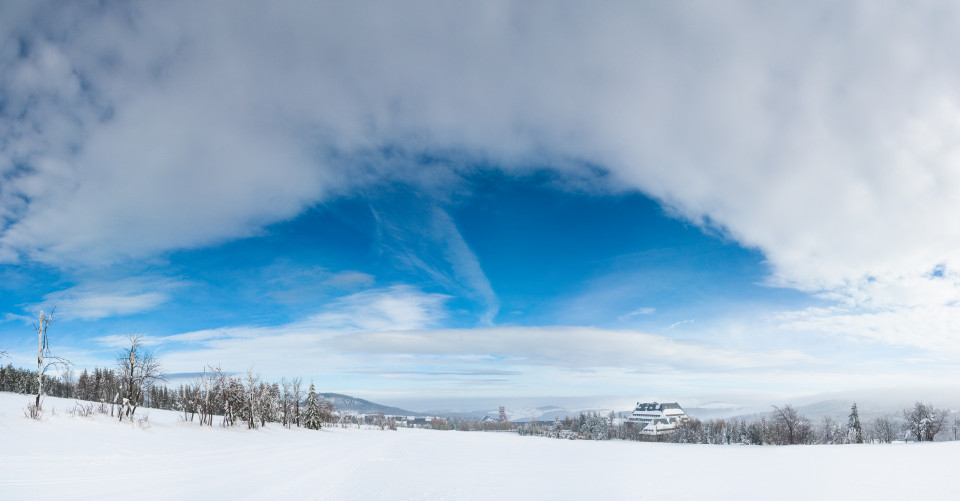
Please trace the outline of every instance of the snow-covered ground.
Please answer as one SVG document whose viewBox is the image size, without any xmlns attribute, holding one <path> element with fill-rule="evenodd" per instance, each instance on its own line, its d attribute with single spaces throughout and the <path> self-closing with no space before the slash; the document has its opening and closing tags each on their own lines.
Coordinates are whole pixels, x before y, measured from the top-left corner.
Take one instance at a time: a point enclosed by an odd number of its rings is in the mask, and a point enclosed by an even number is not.
<svg viewBox="0 0 960 501">
<path fill-rule="evenodd" d="M 959 499 L 960 487 L 955 479 L 960 462 L 960 443 L 778 447 L 677 445 L 648 443 L 571 441 L 518 436 L 513 434 L 402 429 L 396 432 L 358 429 L 288 430 L 274 424 L 258 430 L 209 428 L 181 422 L 178 413 L 140 409 L 151 418 L 149 428 L 117 423 L 105 417 L 79 418 L 66 413 L 74 401 L 46 398 L 47 414 L 38 422 L 22 415 L 31 397 L 0 392 L 0 500 L 128 499 L 474 499 L 481 500 L 590 499 L 776 499 L 780 500 L 863 499 Z"/>
</svg>

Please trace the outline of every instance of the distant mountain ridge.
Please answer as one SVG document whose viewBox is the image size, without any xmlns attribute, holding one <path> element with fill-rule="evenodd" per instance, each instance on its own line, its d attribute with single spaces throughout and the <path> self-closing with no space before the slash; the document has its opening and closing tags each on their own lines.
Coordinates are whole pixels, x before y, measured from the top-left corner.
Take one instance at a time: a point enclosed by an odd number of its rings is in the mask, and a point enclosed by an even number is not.
<svg viewBox="0 0 960 501">
<path fill-rule="evenodd" d="M 418 416 L 426 416 L 427 414 L 420 413 L 398 408 L 375 403 L 367 400 L 337 393 L 320 393 L 319 395 L 332 404 L 338 412 L 345 412 L 361 414 L 375 414 L 382 411 L 385 415 Z"/>
<path fill-rule="evenodd" d="M 604 416 L 608 415 L 611 409 L 597 407 L 569 409 L 551 405 L 536 407 L 506 407 L 505 412 L 510 422 L 522 423 L 534 420 L 539 421 L 551 421 L 567 417 L 576 418 L 581 412 L 586 413 L 597 412 Z M 494 419 L 499 419 L 499 409 L 488 409 L 484 410 L 466 411 L 432 410 L 429 414 L 451 418 L 460 418 L 470 420 L 477 420 L 487 417 Z"/>
<path fill-rule="evenodd" d="M 385 415 L 414 416 L 422 417 L 435 416 L 447 418 L 458 418 L 470 420 L 478 420 L 488 416 L 495 419 L 499 419 L 499 409 L 468 411 L 432 410 L 424 412 L 416 412 L 396 407 L 388 406 L 344 394 L 334 393 L 317 393 L 335 406 L 335 411 L 360 414 L 375 414 L 382 411 Z M 506 410 L 509 420 L 513 422 L 526 422 L 534 419 L 542 421 L 551 421 L 557 418 L 562 419 L 567 416 L 574 417 L 578 416 L 581 410 L 570 410 L 555 406 L 543 406 L 535 408 L 507 408 Z M 609 413 L 609 409 L 590 409 L 585 412 L 598 411 L 605 415 Z"/>
<path fill-rule="evenodd" d="M 820 400 L 793 402 L 793 407 L 802 415 L 816 422 L 826 415 L 841 422 L 846 420 L 853 402 L 857 402 L 862 420 L 869 420 L 882 415 L 898 415 L 902 410 L 911 406 L 913 401 L 923 400 L 936 406 L 951 409 L 960 409 L 960 391 L 920 392 L 901 390 L 901 394 L 897 394 L 892 398 L 887 395 L 891 392 L 855 392 L 838 399 L 836 395 Z M 463 409 L 430 409 L 418 412 L 381 404 L 339 393 L 319 393 L 322 397 L 331 402 L 338 411 L 360 414 L 374 414 L 381 412 L 387 415 L 424 417 L 435 416 L 454 419 L 479 420 L 486 416 L 493 419 L 499 419 L 499 409 L 489 407 L 475 410 Z M 552 405 L 537 406 L 507 405 L 505 411 L 510 422 L 547 421 L 569 417 L 576 418 L 581 412 L 588 413 L 597 412 L 606 417 L 612 408 L 603 406 L 574 406 L 564 407 Z M 769 414 L 772 410 L 772 405 L 750 404 L 736 404 L 722 401 L 718 401 L 698 406 L 683 407 L 690 417 L 703 420 L 716 419 L 750 419 Z M 628 416 L 632 410 L 621 407 L 613 410 L 619 416 Z M 786 401 L 778 405 L 784 405 L 792 402 Z"/>
</svg>

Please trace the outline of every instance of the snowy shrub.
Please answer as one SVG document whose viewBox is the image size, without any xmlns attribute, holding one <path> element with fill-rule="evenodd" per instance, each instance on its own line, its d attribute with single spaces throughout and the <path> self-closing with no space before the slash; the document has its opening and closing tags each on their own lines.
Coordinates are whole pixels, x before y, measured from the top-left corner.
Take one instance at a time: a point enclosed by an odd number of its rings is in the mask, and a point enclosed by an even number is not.
<svg viewBox="0 0 960 501">
<path fill-rule="evenodd" d="M 35 403 L 30 403 L 27 407 L 24 412 L 25 416 L 31 419 L 39 420 L 41 417 L 43 412 L 41 407 L 36 405 Z"/>
<path fill-rule="evenodd" d="M 88 417 L 94 415 L 94 407 L 92 403 L 84 405 L 79 402 L 76 402 L 74 408 L 68 412 L 74 417 Z"/>
<path fill-rule="evenodd" d="M 379 427 L 383 431 L 387 425 L 387 419 L 382 411 L 376 414 L 373 419 L 373 425 Z"/>
</svg>

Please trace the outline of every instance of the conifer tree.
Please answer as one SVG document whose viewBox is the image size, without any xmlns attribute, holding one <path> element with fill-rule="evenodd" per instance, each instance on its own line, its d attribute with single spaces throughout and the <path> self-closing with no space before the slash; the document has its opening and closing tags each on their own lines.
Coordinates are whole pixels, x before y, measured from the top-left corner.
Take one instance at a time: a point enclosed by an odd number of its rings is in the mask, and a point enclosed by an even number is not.
<svg viewBox="0 0 960 501">
<path fill-rule="evenodd" d="M 851 437 L 851 441 L 858 444 L 863 444 L 863 434 L 858 411 L 857 404 L 853 403 L 849 417 L 848 428 L 849 426 Z"/>
<path fill-rule="evenodd" d="M 322 428 L 323 414 L 323 410 L 320 399 L 317 396 L 312 382 L 311 382 L 307 398 L 306 405 L 303 415 L 304 426 L 309 429 L 318 430 Z"/>
</svg>

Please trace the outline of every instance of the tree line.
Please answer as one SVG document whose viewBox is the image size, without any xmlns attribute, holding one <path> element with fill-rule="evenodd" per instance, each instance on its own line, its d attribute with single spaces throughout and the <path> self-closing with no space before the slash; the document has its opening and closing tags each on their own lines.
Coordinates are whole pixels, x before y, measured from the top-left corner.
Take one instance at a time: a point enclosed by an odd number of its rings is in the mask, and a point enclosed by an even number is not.
<svg viewBox="0 0 960 501">
<path fill-rule="evenodd" d="M 555 419 L 553 423 L 532 421 L 517 430 L 522 435 L 533 435 L 557 438 L 571 438 L 601 440 L 615 439 L 697 444 L 732 444 L 755 445 L 890 443 L 894 441 L 916 441 L 957 440 L 960 429 L 960 415 L 950 420 L 950 410 L 936 408 L 926 403 L 916 402 L 914 406 L 902 410 L 898 416 L 879 416 L 865 424 L 861 422 L 859 409 L 856 403 L 852 405 L 846 423 L 826 416 L 815 422 L 802 415 L 793 406 L 774 407 L 770 413 L 747 418 L 701 420 L 689 419 L 680 423 L 675 430 L 657 435 L 645 435 L 641 433 L 642 425 L 619 417 L 613 412 L 605 416 L 598 413 L 581 413 L 578 418 Z"/>
<path fill-rule="evenodd" d="M 949 422 L 950 412 L 946 409 L 938 409 L 926 403 L 916 402 L 914 406 L 902 410 L 899 415 L 878 416 L 865 424 L 861 423 L 858 406 L 854 403 L 845 423 L 826 416 L 815 422 L 802 415 L 791 406 L 775 407 L 771 413 L 752 418 L 725 420 L 721 419 L 702 421 L 694 419 L 680 425 L 675 433 L 668 436 L 668 441 L 683 443 L 772 445 L 886 443 L 909 440 L 916 441 L 956 440 L 960 417 Z M 952 424 L 952 430 L 947 428 Z"/>
<path fill-rule="evenodd" d="M 43 395 L 64 398 L 71 398 L 96 404 L 99 411 L 122 420 L 133 418 L 137 408 L 142 407 L 182 412 L 184 421 L 196 422 L 204 426 L 228 426 L 243 425 L 249 428 L 259 427 L 269 422 L 279 423 L 286 427 L 303 427 L 317 429 L 335 420 L 335 410 L 332 404 L 318 395 L 312 383 L 305 389 L 301 378 L 287 379 L 272 383 L 262 381 L 259 376 L 249 372 L 244 376 L 231 375 L 216 368 L 206 371 L 193 382 L 170 386 L 138 378 L 136 369 L 132 379 L 128 369 L 95 368 L 78 373 L 68 370 L 58 377 L 43 374 Z M 0 391 L 28 394 L 36 394 L 38 390 L 38 379 L 36 371 L 8 366 L 0 366 Z"/>
<path fill-rule="evenodd" d="M 152 352 L 146 349 L 143 336 L 138 334 L 128 335 L 128 345 L 117 354 L 115 369 L 95 368 L 92 372 L 85 369 L 78 375 L 69 368 L 69 361 L 51 356 L 45 333 L 51 319 L 41 313 L 40 321 L 35 327 L 38 337 L 38 371 L 14 367 L 10 364 L 0 368 L 0 391 L 37 395 L 36 402 L 28 407 L 26 415 L 38 419 L 42 411 L 42 395 L 71 398 L 99 404 L 96 410 L 122 421 L 134 419 L 136 411 L 140 406 L 182 412 L 185 421 L 196 421 L 201 425 L 214 426 L 215 416 L 219 417 L 219 425 L 225 427 L 243 424 L 248 428 L 262 427 L 268 422 L 277 422 L 287 427 L 295 426 L 318 429 L 334 420 L 334 408 L 331 403 L 318 396 L 312 382 L 306 392 L 301 377 L 268 384 L 250 370 L 245 376 L 236 376 L 213 367 L 206 368 L 196 381 L 172 388 L 163 383 L 166 379 L 159 361 Z M 60 378 L 47 374 L 51 358 L 64 367 Z"/>
</svg>

